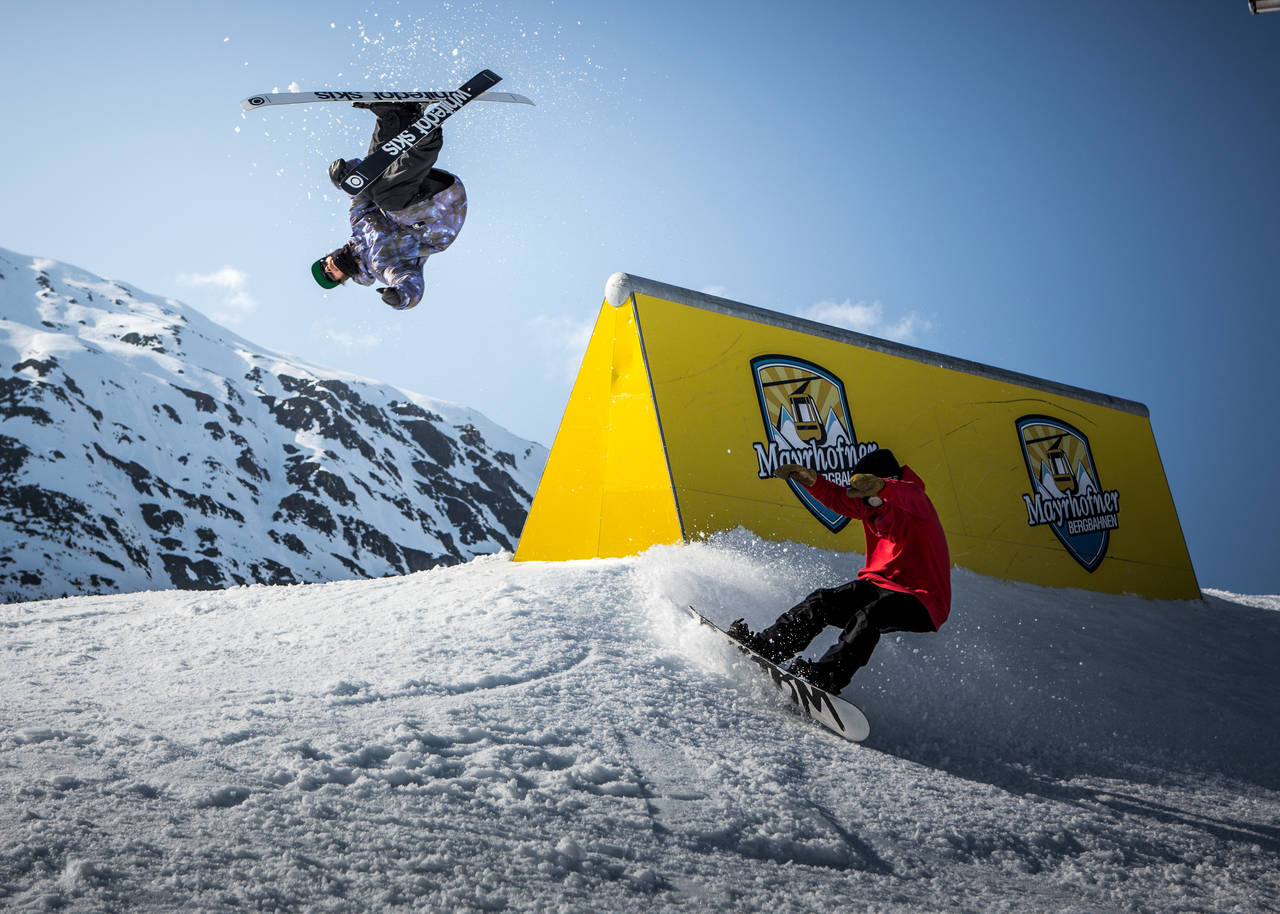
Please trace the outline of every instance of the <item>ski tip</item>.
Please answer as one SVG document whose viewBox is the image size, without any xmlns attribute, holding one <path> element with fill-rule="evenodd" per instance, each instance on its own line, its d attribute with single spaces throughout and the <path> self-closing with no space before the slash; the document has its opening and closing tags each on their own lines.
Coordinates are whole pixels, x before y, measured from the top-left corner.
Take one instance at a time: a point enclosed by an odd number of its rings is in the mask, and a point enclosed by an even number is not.
<svg viewBox="0 0 1280 914">
<path fill-rule="evenodd" d="M 269 100 L 263 95 L 255 95 L 242 100 L 241 103 L 242 110 L 254 110 L 269 104 Z"/>
<path fill-rule="evenodd" d="M 495 91 L 491 89 L 482 93 L 475 98 L 479 101 L 494 101 L 534 106 L 534 102 L 526 96 L 518 93 Z"/>
</svg>

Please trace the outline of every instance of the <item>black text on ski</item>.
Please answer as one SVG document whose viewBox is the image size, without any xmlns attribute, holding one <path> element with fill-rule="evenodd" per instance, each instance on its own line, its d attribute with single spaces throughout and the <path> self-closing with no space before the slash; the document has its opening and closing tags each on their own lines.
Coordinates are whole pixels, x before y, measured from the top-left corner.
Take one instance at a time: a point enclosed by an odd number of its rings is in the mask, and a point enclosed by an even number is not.
<svg viewBox="0 0 1280 914">
<path fill-rule="evenodd" d="M 479 73 L 445 98 L 435 103 L 423 113 L 422 117 L 367 157 L 341 181 L 343 190 L 354 196 L 362 191 L 385 172 L 399 155 L 439 127 L 443 121 L 501 80 L 498 75 L 487 69 Z"/>
</svg>

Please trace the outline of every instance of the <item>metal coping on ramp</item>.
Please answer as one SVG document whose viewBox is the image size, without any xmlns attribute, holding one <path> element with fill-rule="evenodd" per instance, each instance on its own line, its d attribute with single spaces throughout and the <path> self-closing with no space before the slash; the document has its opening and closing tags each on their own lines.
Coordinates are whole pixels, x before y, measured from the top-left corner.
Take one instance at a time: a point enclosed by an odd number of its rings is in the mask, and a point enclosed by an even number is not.
<svg viewBox="0 0 1280 914">
<path fill-rule="evenodd" d="M 647 295 L 705 310 L 746 319 L 895 356 L 906 358 L 929 365 L 1011 383 L 1116 409 L 1149 419 L 1149 409 L 1142 403 L 942 354 L 786 314 L 757 307 L 623 272 L 616 272 L 607 280 L 604 299 L 616 308 L 625 305 L 633 294 Z"/>
</svg>

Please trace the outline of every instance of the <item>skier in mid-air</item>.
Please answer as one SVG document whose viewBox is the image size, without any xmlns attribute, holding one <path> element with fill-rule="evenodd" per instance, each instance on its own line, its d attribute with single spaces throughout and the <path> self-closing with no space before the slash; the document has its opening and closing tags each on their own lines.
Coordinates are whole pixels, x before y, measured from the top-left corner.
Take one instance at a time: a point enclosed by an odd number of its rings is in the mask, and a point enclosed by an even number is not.
<svg viewBox="0 0 1280 914">
<path fill-rule="evenodd" d="M 798 482 L 828 508 L 842 515 L 863 520 L 866 543 L 866 563 L 854 581 L 832 588 L 817 589 L 760 633 L 752 633 L 742 618 L 734 621 L 727 633 L 777 665 L 783 663 L 801 651 L 829 625 L 843 629 L 837 641 L 816 662 L 799 657 L 788 666 L 791 673 L 835 695 L 848 685 L 855 672 L 867 663 L 882 633 L 894 631 L 936 632 L 949 615 L 951 594 L 949 549 L 939 518 L 920 477 L 907 466 L 900 465 L 891 451 L 881 448 L 866 455 L 854 466 L 847 488 L 837 485 L 810 468 L 792 464 L 780 465 L 773 475 Z"/>
<path fill-rule="evenodd" d="M 455 175 L 434 167 L 444 141 L 439 127 L 399 156 L 381 177 L 352 199 L 349 215 L 352 236 L 345 244 L 312 264 L 313 279 L 324 289 L 332 289 L 349 279 L 366 286 L 382 283 L 376 287 L 384 303 L 398 310 L 410 309 L 419 303 L 424 291 L 423 266 L 427 258 L 450 247 L 465 222 L 467 206 L 465 187 Z M 355 103 L 355 107 L 371 110 L 378 119 L 369 149 L 370 154 L 423 116 L 423 103 Z M 329 177 L 336 187 L 362 160 L 337 159 L 329 167 Z"/>
</svg>

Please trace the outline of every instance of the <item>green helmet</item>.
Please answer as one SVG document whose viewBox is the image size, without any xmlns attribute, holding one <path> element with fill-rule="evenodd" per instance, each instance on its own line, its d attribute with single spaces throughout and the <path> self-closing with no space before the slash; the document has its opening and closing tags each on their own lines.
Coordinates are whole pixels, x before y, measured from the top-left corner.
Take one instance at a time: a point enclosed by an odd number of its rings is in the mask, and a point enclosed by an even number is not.
<svg viewBox="0 0 1280 914">
<path fill-rule="evenodd" d="M 314 279 L 321 287 L 327 290 L 337 287 L 340 283 L 329 278 L 326 274 L 324 268 L 328 254 L 313 263 L 311 270 Z"/>
</svg>

